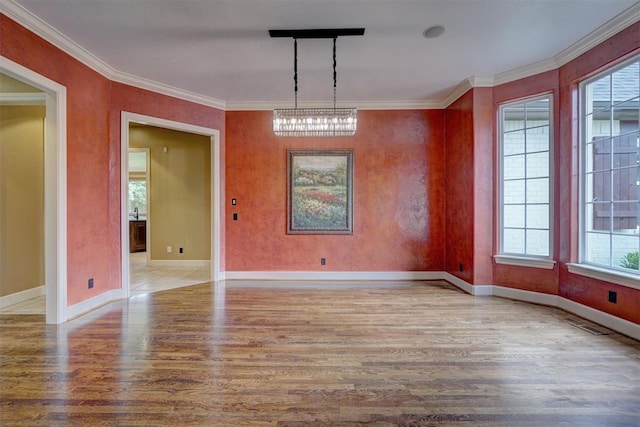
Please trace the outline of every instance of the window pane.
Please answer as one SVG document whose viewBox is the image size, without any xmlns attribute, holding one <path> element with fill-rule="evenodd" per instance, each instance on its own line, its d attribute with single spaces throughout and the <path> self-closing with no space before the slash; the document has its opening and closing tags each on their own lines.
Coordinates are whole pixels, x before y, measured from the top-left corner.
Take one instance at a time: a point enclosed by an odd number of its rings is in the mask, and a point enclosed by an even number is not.
<svg viewBox="0 0 640 427">
<path fill-rule="evenodd" d="M 525 254 L 525 248 L 524 241 L 525 237 L 523 229 L 511 229 L 505 228 L 503 231 L 503 252 L 510 253 Z"/>
<path fill-rule="evenodd" d="M 640 66 L 640 62 L 636 62 L 613 73 L 612 78 L 612 85 L 613 99 L 615 103 L 626 101 L 638 96 L 640 92 L 640 78 L 639 74 Z"/>
<path fill-rule="evenodd" d="M 504 155 L 520 154 L 525 152 L 525 132 L 521 130 L 520 131 L 510 132 L 504 134 Z"/>
<path fill-rule="evenodd" d="M 546 230 L 526 230 L 526 254 L 545 256 L 549 255 L 549 232 Z"/>
<path fill-rule="evenodd" d="M 532 152 L 542 151 L 549 150 L 549 129 L 548 125 L 546 126 L 538 127 L 526 130 L 527 144 L 527 152 L 531 153 Z"/>
<path fill-rule="evenodd" d="M 503 185 L 503 202 L 506 204 L 521 203 L 525 203 L 525 180 L 517 180 L 513 181 L 505 181 Z"/>
<path fill-rule="evenodd" d="M 637 226 L 637 220 L 639 212 L 637 202 L 632 202 L 628 203 L 613 203 L 613 216 L 614 220 L 613 225 L 613 230 L 616 231 L 636 230 Z"/>
<path fill-rule="evenodd" d="M 629 134 L 626 134 L 613 138 L 613 168 L 619 168 L 637 165 L 639 150 L 638 148 L 637 133 L 633 133 Z"/>
<path fill-rule="evenodd" d="M 504 227 L 512 227 L 521 228 L 525 226 L 525 209 L 524 205 L 505 205 L 503 209 L 504 215 L 503 223 Z"/>
<path fill-rule="evenodd" d="M 540 178 L 538 179 L 533 179 L 527 180 L 526 189 L 526 197 L 527 203 L 549 203 L 549 178 Z"/>
<path fill-rule="evenodd" d="M 610 189 L 611 174 L 610 170 L 605 172 L 597 172 L 587 175 L 585 180 L 587 185 L 586 200 L 593 202 L 599 202 L 610 201 Z"/>
<path fill-rule="evenodd" d="M 526 104 L 527 112 L 527 128 L 531 127 L 545 125 L 549 125 L 550 117 L 549 110 L 550 112 L 550 100 L 547 98 L 530 102 Z"/>
<path fill-rule="evenodd" d="M 518 155 L 516 156 L 510 156 L 504 157 L 503 162 L 504 174 L 504 179 L 516 179 L 525 177 L 525 155 Z"/>
<path fill-rule="evenodd" d="M 536 228 L 549 229 L 549 205 L 528 205 L 526 208 L 526 228 Z"/>
<path fill-rule="evenodd" d="M 587 230 L 607 231 L 607 232 L 611 230 L 611 203 L 595 203 L 588 205 L 587 211 L 591 220 L 586 222 L 585 226 Z"/>
<path fill-rule="evenodd" d="M 637 196 L 637 188 L 636 184 L 638 177 L 637 167 L 618 169 L 612 171 L 613 177 L 613 199 L 621 201 L 636 200 Z"/>
<path fill-rule="evenodd" d="M 544 177 L 549 176 L 549 152 L 540 152 L 542 153 L 528 154 L 526 157 L 526 174 L 527 178 L 531 178 Z"/>
<path fill-rule="evenodd" d="M 599 111 L 611 108 L 611 76 L 607 75 L 595 81 L 589 85 L 592 92 L 591 97 L 591 102 L 587 106 L 587 115 L 592 111 L 595 115 Z"/>
<path fill-rule="evenodd" d="M 629 234 L 631 235 L 612 235 L 612 250 L 613 266 L 626 268 L 635 267 L 636 271 L 638 269 L 637 262 L 637 256 L 639 245 L 639 239 L 637 235 Z"/>
<path fill-rule="evenodd" d="M 147 184 L 145 180 L 129 180 L 129 212 L 132 213 L 136 207 L 139 213 L 147 213 Z"/>
<path fill-rule="evenodd" d="M 586 238 L 585 257 L 587 262 L 606 265 L 611 266 L 610 245 L 611 234 L 591 233 L 587 233 Z"/>
</svg>

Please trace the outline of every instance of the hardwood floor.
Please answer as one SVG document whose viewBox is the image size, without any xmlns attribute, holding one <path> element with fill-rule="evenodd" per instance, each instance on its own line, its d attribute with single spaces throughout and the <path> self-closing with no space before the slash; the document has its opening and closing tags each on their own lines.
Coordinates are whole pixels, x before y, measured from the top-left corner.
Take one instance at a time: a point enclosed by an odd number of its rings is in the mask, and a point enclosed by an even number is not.
<svg viewBox="0 0 640 427">
<path fill-rule="evenodd" d="M 325 283 L 229 282 L 216 285 L 204 284 L 152 293 L 109 305 L 58 327 L 45 325 L 42 316 L 0 315 L 0 426 L 114 425 L 231 426 L 243 425 L 326 426 L 368 425 L 563 426 L 640 425 L 640 343 L 555 309 L 497 298 L 468 296 L 445 282 Z M 594 335 L 580 325 L 592 326 L 607 335 Z"/>
</svg>

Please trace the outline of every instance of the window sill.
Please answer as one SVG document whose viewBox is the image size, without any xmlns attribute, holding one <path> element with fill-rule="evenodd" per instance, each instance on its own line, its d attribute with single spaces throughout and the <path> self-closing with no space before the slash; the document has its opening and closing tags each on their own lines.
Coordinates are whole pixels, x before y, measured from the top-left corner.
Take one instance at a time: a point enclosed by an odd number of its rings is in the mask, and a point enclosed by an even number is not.
<svg viewBox="0 0 640 427">
<path fill-rule="evenodd" d="M 502 264 L 515 266 L 530 267 L 534 268 L 547 269 L 549 270 L 554 268 L 556 264 L 556 261 L 548 259 L 544 259 L 524 257 L 513 256 L 507 255 L 495 255 L 494 259 L 497 264 Z"/>
<path fill-rule="evenodd" d="M 636 275 L 610 270 L 603 268 L 585 264 L 568 263 L 567 266 L 569 272 L 575 274 L 624 286 L 639 290 L 640 290 L 640 277 Z"/>
</svg>

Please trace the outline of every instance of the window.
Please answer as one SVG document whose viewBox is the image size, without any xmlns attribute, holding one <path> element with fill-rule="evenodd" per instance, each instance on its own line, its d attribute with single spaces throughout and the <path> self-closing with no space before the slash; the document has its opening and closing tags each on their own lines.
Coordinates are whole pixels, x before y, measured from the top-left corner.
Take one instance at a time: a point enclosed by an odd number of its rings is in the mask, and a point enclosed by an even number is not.
<svg viewBox="0 0 640 427">
<path fill-rule="evenodd" d="M 147 219 L 148 209 L 147 203 L 148 199 L 149 165 L 149 149 L 141 148 L 130 148 L 128 155 L 129 181 L 128 185 L 129 201 L 129 215 L 130 219 Z"/>
<path fill-rule="evenodd" d="M 500 232 L 500 255 L 546 258 L 550 257 L 551 239 L 551 147 L 551 94 L 501 105 L 500 110 Z"/>
<path fill-rule="evenodd" d="M 632 60 L 581 83 L 582 202 L 581 223 L 581 262 L 628 272 L 638 272 L 638 252 L 640 248 L 639 225 L 638 219 L 640 178 L 638 165 L 640 160 L 639 139 L 640 56 Z"/>
</svg>

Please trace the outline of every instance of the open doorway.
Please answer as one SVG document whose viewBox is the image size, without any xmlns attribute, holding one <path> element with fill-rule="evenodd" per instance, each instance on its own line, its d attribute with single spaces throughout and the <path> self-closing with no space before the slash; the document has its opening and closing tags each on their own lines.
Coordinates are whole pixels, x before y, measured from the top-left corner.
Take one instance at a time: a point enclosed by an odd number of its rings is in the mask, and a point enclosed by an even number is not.
<svg viewBox="0 0 640 427">
<path fill-rule="evenodd" d="M 5 260 L 12 264 L 36 261 L 40 266 L 34 274 L 24 276 L 26 289 L 17 289 L 15 283 L 11 284 L 3 296 L 5 302 L 27 298 L 44 291 L 46 322 L 52 324 L 62 323 L 67 320 L 66 253 L 66 88 L 6 58 L 0 56 L 0 73 L 3 77 L 3 87 L 0 91 L 0 104 L 26 107 L 30 105 L 43 109 L 43 116 L 38 118 L 36 113 L 35 121 L 43 120 L 38 131 L 43 134 L 42 141 L 31 145 L 32 152 L 24 152 L 22 146 L 14 144 L 7 155 L 12 163 L 21 156 L 29 165 L 13 164 L 17 168 L 13 177 L 14 184 L 6 183 L 5 189 L 21 191 L 21 187 L 15 184 L 15 178 L 31 172 L 39 182 L 41 176 L 41 184 L 22 188 L 33 193 L 29 198 L 35 203 L 33 208 L 40 211 L 31 215 L 28 224 L 18 224 L 19 219 L 9 212 L 3 219 L 8 219 L 7 227 L 19 226 L 28 229 L 30 223 L 35 229 L 35 235 L 29 237 L 29 243 L 16 260 Z M 7 244 L 15 244 L 16 239 L 12 238 Z M 5 247 L 3 258 L 10 251 Z M 13 275 L 11 281 L 19 276 Z M 19 170 L 22 165 L 25 169 Z M 16 112 L 6 113 L 12 115 Z"/>
<path fill-rule="evenodd" d="M 220 234 L 220 180 L 219 133 L 215 130 L 131 113 L 123 112 L 121 125 L 122 145 L 122 280 L 124 293 L 128 296 L 174 287 L 219 280 Z M 142 157 L 146 151 L 148 166 L 146 171 L 141 171 Z M 146 194 L 146 206 L 140 201 L 143 190 Z"/>
</svg>

